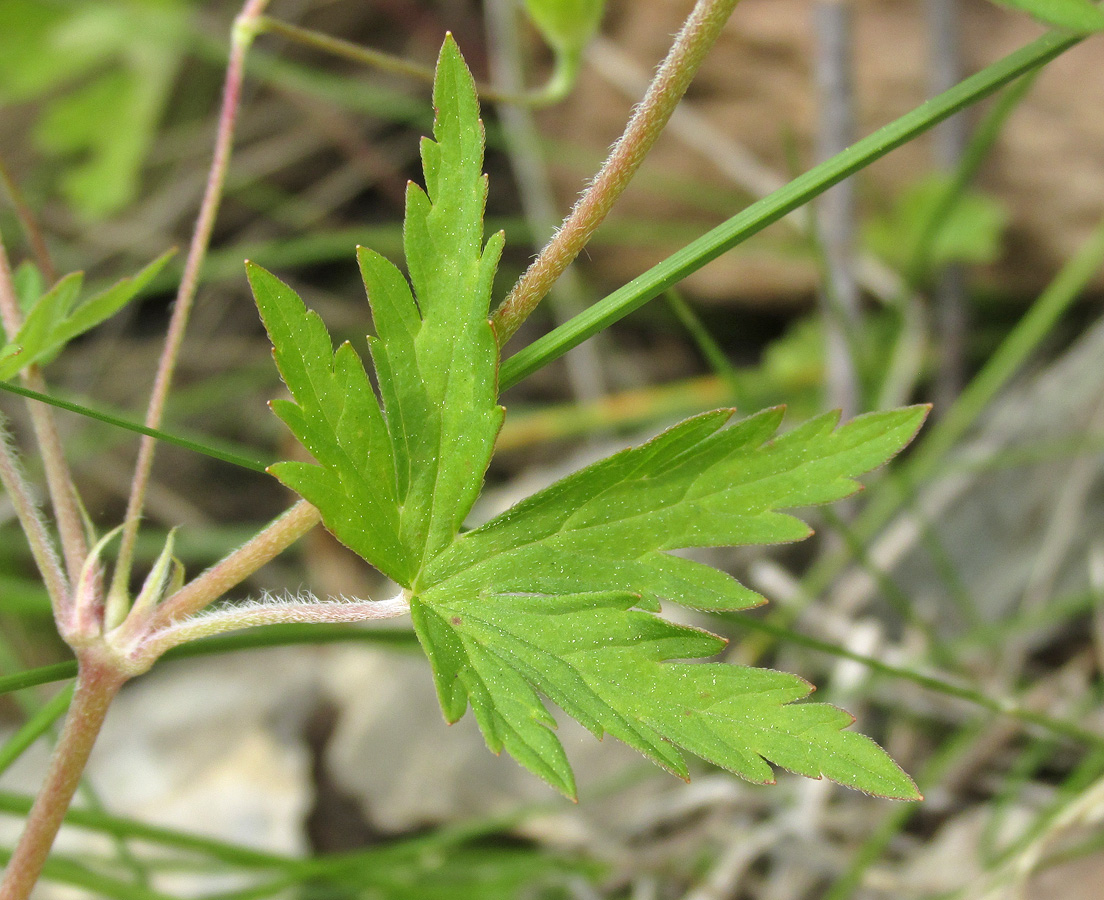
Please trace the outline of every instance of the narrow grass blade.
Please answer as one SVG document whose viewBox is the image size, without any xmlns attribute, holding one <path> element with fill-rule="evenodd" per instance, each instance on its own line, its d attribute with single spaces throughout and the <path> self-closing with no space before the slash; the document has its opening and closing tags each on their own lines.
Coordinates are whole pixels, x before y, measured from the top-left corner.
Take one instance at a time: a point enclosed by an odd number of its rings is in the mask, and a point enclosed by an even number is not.
<svg viewBox="0 0 1104 900">
<path fill-rule="evenodd" d="M 752 205 L 561 326 L 518 352 L 501 364 L 500 383 L 503 390 L 516 383 L 665 291 L 693 272 L 818 195 L 842 179 L 858 171 L 962 109 L 972 105 L 1018 77 L 1042 66 L 1083 40 L 1082 36 L 1050 33 L 1004 58 L 853 145 L 846 151 L 806 172 L 779 190 Z"/>
</svg>

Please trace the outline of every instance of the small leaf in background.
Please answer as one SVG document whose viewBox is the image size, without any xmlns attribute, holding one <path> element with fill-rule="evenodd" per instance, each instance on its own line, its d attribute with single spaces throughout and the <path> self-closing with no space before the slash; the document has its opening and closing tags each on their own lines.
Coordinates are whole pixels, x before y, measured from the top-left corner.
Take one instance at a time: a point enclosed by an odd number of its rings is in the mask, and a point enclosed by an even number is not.
<svg viewBox="0 0 1104 900">
<path fill-rule="evenodd" d="M 1075 31 L 1091 32 L 1104 29 L 1104 13 L 1089 0 L 993 0 L 998 4 L 1027 12 L 1047 24 Z"/>
<path fill-rule="evenodd" d="M 578 55 L 596 34 L 604 12 L 605 0 L 525 0 L 526 9 L 548 44 L 560 52 Z"/>
<path fill-rule="evenodd" d="M 45 280 L 41 272 L 36 265 L 29 261 L 22 261 L 13 274 L 13 285 L 24 317 L 28 314 L 35 302 L 46 290 Z"/>
<path fill-rule="evenodd" d="M 605 0 L 525 0 L 525 6 L 531 18 L 555 54 L 555 71 L 545 91 L 547 100 L 556 100 L 566 95 L 576 82 L 584 50 L 599 28 L 604 10 Z"/>
<path fill-rule="evenodd" d="M 997 201 L 979 192 L 967 191 L 956 197 L 944 208 L 948 183 L 946 177 L 935 175 L 917 182 L 905 190 L 890 212 L 869 222 L 864 232 L 865 240 L 873 251 L 902 271 L 911 271 L 921 250 L 925 252 L 923 274 L 953 262 L 983 264 L 995 261 L 1001 253 L 1001 239 L 1007 223 L 1007 213 Z M 933 223 L 934 216 L 944 215 L 940 222 Z"/>
<path fill-rule="evenodd" d="M 87 67 L 90 61 L 78 52 L 58 53 L 52 46 L 54 35 L 72 13 L 64 8 L 37 0 L 0 0 L 0 100 L 9 103 L 29 99 L 49 89 Z"/>
<path fill-rule="evenodd" d="M 34 136 L 40 148 L 64 161 L 60 188 L 79 214 L 90 219 L 103 218 L 119 210 L 136 195 L 142 168 L 181 62 L 184 48 L 168 37 L 182 33 L 190 5 L 184 0 L 127 0 L 56 7 L 37 0 L 0 0 L 0 101 L 14 102 L 45 98 Z"/>
<path fill-rule="evenodd" d="M 157 275 L 172 256 L 171 250 L 152 262 L 132 277 L 122 279 L 111 287 L 82 302 L 78 302 L 83 281 L 83 273 L 72 273 L 62 278 L 48 291 L 39 295 L 30 305 L 24 322 L 17 335 L 0 353 L 0 381 L 9 379 L 32 363 L 49 363 L 69 341 L 107 320 L 140 294 Z M 33 287 L 35 280 L 28 275 L 24 277 L 24 291 Z"/>
</svg>

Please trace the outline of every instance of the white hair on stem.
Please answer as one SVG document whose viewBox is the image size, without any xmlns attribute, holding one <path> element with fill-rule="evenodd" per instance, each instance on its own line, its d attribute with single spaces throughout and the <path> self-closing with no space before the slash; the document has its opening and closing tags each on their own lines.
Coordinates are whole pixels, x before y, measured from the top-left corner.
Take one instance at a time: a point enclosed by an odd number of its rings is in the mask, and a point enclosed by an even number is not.
<svg viewBox="0 0 1104 900">
<path fill-rule="evenodd" d="M 266 592 L 260 599 L 231 604 L 185 618 L 157 631 L 141 643 L 132 655 L 145 661 L 155 659 L 174 646 L 229 631 L 258 626 L 277 624 L 348 623 L 399 617 L 409 612 L 409 597 L 404 589 L 387 600 L 374 601 L 342 596 L 321 601 L 308 591 L 295 595 L 289 593 L 279 596 Z"/>
</svg>

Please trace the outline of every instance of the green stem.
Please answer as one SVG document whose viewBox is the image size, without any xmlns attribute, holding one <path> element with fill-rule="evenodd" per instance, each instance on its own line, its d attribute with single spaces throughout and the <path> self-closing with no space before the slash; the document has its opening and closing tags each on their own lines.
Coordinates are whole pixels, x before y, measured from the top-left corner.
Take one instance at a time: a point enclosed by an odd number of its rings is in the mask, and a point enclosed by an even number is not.
<svg viewBox="0 0 1104 900">
<path fill-rule="evenodd" d="M 739 0 L 698 0 L 621 137 L 592 183 L 553 237 L 523 275 L 492 318 L 499 346 L 504 345 L 547 294 L 558 277 L 583 249 L 626 187 L 663 130 L 701 64 Z"/>
<path fill-rule="evenodd" d="M 55 522 L 57 527 L 66 568 L 70 581 L 75 583 L 88 552 L 84 521 L 77 498 L 76 488 L 66 459 L 60 433 L 55 419 L 49 407 L 30 401 L 28 408 L 42 461 Z M 28 388 L 40 393 L 48 393 L 48 387 L 39 367 L 36 363 L 23 372 L 23 382 Z"/>
<path fill-rule="evenodd" d="M 257 24 L 270 0 L 247 0 L 235 22 L 212 163 L 176 298 L 172 316 L 147 409 L 145 424 L 147 428 L 158 428 L 161 422 L 184 334 L 198 286 L 200 271 L 209 246 L 228 170 L 237 115 L 239 111 L 246 55 L 257 31 Z M 156 444 L 153 438 L 146 436 L 141 442 L 126 513 L 119 554 L 107 600 L 106 621 L 120 621 L 125 614 L 128 585 L 139 524 L 150 477 Z"/>
<path fill-rule="evenodd" d="M 40 874 L 72 798 L 78 786 L 85 766 L 112 700 L 125 680 L 115 669 L 87 656 L 81 659 L 77 685 L 64 726 L 50 763 L 45 780 L 27 819 L 24 831 L 13 853 L 0 886 L 0 900 L 27 900 Z"/>
<path fill-rule="evenodd" d="M 46 394 L 10 383 L 0 382 L 0 390 L 19 395 L 114 427 L 149 436 L 163 442 L 236 466 L 255 472 L 265 472 L 269 463 L 234 451 L 229 444 L 216 446 L 173 433 L 147 427 L 138 422 L 116 415 L 101 408 L 78 403 L 50 394 Z"/>
</svg>

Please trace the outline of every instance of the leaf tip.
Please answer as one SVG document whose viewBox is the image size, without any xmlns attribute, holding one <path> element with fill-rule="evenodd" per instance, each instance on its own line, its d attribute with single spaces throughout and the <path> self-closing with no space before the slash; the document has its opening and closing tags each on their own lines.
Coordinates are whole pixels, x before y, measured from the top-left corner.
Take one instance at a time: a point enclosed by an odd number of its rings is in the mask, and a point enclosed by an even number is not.
<svg viewBox="0 0 1104 900">
<path fill-rule="evenodd" d="M 908 802 L 922 802 L 925 798 L 909 775 L 902 770 L 900 774 L 907 785 L 903 789 L 883 792 L 865 789 L 861 786 L 849 784 L 843 786 L 851 788 L 878 799 L 884 800 Z"/>
<path fill-rule="evenodd" d="M 441 53 L 444 54 L 446 49 L 459 54 L 459 49 L 458 44 L 451 30 L 446 30 L 443 41 Z"/>
</svg>

